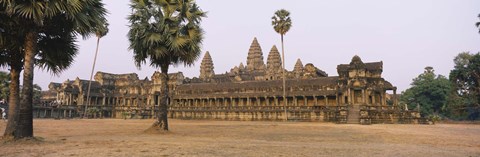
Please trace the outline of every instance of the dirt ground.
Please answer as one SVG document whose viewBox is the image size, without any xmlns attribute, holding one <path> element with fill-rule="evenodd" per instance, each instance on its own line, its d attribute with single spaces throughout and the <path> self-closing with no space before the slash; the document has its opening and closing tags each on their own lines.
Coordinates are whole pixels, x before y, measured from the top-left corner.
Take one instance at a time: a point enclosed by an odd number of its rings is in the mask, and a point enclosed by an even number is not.
<svg viewBox="0 0 480 157">
<path fill-rule="evenodd" d="M 177 120 L 169 120 L 171 131 L 165 134 L 149 134 L 142 132 L 152 124 L 153 120 L 94 119 L 75 119 L 69 120 L 35 119 L 34 124 L 35 136 L 41 141 L 23 141 L 11 143 L 0 143 L 0 156 L 410 156 L 480 156 L 480 125 L 466 124 L 409 125 L 394 125 L 388 124 L 366 125 L 345 125 L 326 123 L 304 122 L 273 122 L 221 121 Z M 0 121 L 0 128 L 2 135 L 5 128 L 6 122 Z"/>
</svg>

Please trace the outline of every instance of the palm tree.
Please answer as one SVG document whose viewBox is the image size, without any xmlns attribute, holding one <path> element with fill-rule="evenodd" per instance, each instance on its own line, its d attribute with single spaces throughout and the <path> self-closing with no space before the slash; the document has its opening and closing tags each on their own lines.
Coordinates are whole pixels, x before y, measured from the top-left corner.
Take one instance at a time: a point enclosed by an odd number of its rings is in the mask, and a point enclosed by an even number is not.
<svg viewBox="0 0 480 157">
<path fill-rule="evenodd" d="M 283 68 L 282 72 L 283 86 L 283 98 L 284 102 L 285 120 L 286 121 L 288 120 L 287 107 L 286 93 L 285 76 L 285 66 L 284 47 L 284 36 L 289 30 L 291 28 L 292 24 L 289 11 L 288 11 L 284 9 L 280 9 L 282 10 L 277 10 L 272 18 L 272 25 L 275 31 L 281 35 L 282 55 L 282 64 Z"/>
<path fill-rule="evenodd" d="M 19 102 L 20 78 L 20 74 L 22 70 L 23 64 L 23 49 L 22 49 L 24 38 L 23 40 L 24 31 L 20 29 L 17 29 L 20 24 L 19 20 L 11 17 L 7 12 L 5 5 L 0 5 L 0 19 L 2 19 L 2 22 L 0 22 L 0 67 L 8 67 L 10 71 L 9 97 L 8 104 L 8 122 L 6 128 L 4 132 L 4 138 L 13 138 L 17 129 L 18 131 L 18 121 L 19 117 L 18 110 Z"/>
<path fill-rule="evenodd" d="M 93 63 L 90 77 L 88 85 L 87 94 L 87 104 L 85 104 L 85 111 L 84 116 L 88 118 L 87 111 L 88 104 L 90 104 L 90 94 L 92 79 L 95 67 L 96 60 L 97 58 L 98 50 L 99 46 L 100 38 L 104 37 L 108 32 L 109 31 L 108 26 L 110 24 L 106 23 L 102 24 L 104 25 L 99 25 L 102 27 L 98 27 L 96 31 L 97 42 L 95 54 Z"/>
<path fill-rule="evenodd" d="M 19 60 L 23 60 L 24 74 L 22 93 L 22 98 L 17 110 L 12 116 L 19 120 L 10 125 L 8 123 L 4 136 L 16 138 L 33 137 L 32 105 L 33 101 L 33 70 L 36 63 L 41 67 L 55 73 L 61 72 L 70 65 L 77 51 L 75 43 L 77 34 L 85 38 L 92 34 L 95 27 L 100 23 L 107 20 L 103 16 L 107 13 L 100 0 L 66 1 L 60 0 L 38 1 L 24 1 L 2 0 L 0 5 L 4 11 L 0 13 L 2 17 L 6 17 L 19 23 L 6 28 L 19 32 L 16 37 L 11 39 L 23 38 L 21 48 L 16 51 L 24 54 Z M 45 57 L 41 60 L 37 61 L 36 56 Z M 0 39 L 9 39 L 2 36 Z M 9 113 L 12 113 L 11 108 Z"/>
<path fill-rule="evenodd" d="M 23 64 L 22 60 L 24 51 L 22 49 L 23 44 L 22 35 L 17 29 L 18 27 L 18 23 L 10 23 L 13 19 L 0 13 L 0 16 L 5 20 L 10 22 L 0 23 L 0 29 L 5 30 L 5 31 L 0 37 L 5 39 L 0 42 L 0 56 L 3 56 L 0 60 L 0 67 L 8 67 L 10 70 L 9 101 L 8 121 L 6 129 L 3 136 L 9 138 L 14 136 L 16 131 L 18 131 L 17 125 L 17 121 L 19 117 L 18 113 L 19 89 L 20 80 L 19 79 Z M 70 33 L 53 33 L 47 30 L 58 30 L 59 28 L 52 27 L 47 29 L 44 34 L 39 38 L 36 64 L 41 68 L 56 74 L 69 67 L 77 53 L 77 46 L 72 42 L 76 41 Z M 63 39 L 54 38 L 54 36 L 59 36 Z M 33 85 L 34 89 L 39 87 Z"/>
<path fill-rule="evenodd" d="M 167 110 L 169 94 L 168 93 L 168 70 L 170 65 L 184 64 L 186 66 L 190 66 L 199 58 L 200 52 L 200 47 L 203 37 L 203 31 L 200 27 L 201 18 L 207 14 L 201 10 L 193 0 L 160 0 L 156 1 L 140 0 L 131 0 L 132 13 L 128 18 L 131 24 L 128 35 L 130 43 L 129 49 L 133 50 L 133 56 L 135 63 L 138 68 L 148 60 L 153 67 L 160 68 L 161 73 L 160 78 L 162 83 L 159 110 L 157 113 L 157 121 L 152 125 L 151 129 L 168 131 Z"/>
<path fill-rule="evenodd" d="M 479 34 L 480 32 L 480 22 L 477 22 L 476 25 L 479 29 Z M 480 19 L 480 14 L 478 16 Z"/>
</svg>

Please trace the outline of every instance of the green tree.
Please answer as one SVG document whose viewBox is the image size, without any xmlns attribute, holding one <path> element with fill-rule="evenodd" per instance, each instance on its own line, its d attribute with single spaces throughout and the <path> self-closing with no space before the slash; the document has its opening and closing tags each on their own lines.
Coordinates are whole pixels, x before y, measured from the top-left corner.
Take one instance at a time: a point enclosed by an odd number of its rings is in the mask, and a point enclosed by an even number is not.
<svg viewBox="0 0 480 157">
<path fill-rule="evenodd" d="M 184 64 L 186 66 L 190 66 L 199 58 L 200 52 L 200 48 L 203 37 L 203 31 L 200 26 L 201 19 L 207 15 L 201 10 L 193 0 L 158 0 L 154 1 L 148 0 L 131 0 L 132 13 L 128 18 L 130 22 L 130 29 L 128 36 L 130 43 L 129 49 L 133 50 L 133 56 L 136 66 L 140 68 L 142 64 L 145 64 L 148 60 L 153 67 L 160 68 L 161 72 L 160 78 L 162 83 L 159 110 L 157 114 L 157 120 L 151 128 L 168 131 L 167 110 L 168 100 L 169 96 L 168 91 L 168 70 L 170 65 Z"/>
<path fill-rule="evenodd" d="M 7 40 L 14 40 L 22 39 L 18 43 L 18 49 L 7 49 L 7 51 L 24 55 L 11 60 L 16 61 L 18 59 L 23 62 L 24 76 L 23 80 L 22 97 L 19 105 L 14 111 L 10 112 L 12 117 L 12 123 L 17 123 L 10 125 L 10 121 L 3 136 L 16 138 L 33 137 L 32 107 L 34 86 L 33 85 L 33 72 L 35 64 L 54 73 L 59 72 L 70 65 L 75 55 L 64 55 L 67 54 L 76 54 L 76 46 L 74 43 L 76 39 L 76 35 L 81 35 L 85 38 L 94 33 L 93 29 L 100 23 L 104 23 L 106 11 L 103 7 L 103 3 L 98 0 L 68 1 L 57 0 L 41 1 L 26 1 L 0 0 L 1 14 L 2 19 L 12 24 L 0 29 L 4 30 L 0 38 L 4 42 Z M 3 34 L 7 34 L 11 32 L 16 33 L 6 39 Z M 35 56 L 40 56 L 43 60 L 37 60 Z M 62 58 L 66 60 L 58 60 Z"/>
<path fill-rule="evenodd" d="M 284 9 L 280 9 L 282 10 L 277 10 L 272 18 L 272 25 L 275 31 L 280 34 L 281 38 L 282 52 L 282 66 L 283 70 L 282 70 L 283 90 L 284 109 L 285 113 L 285 120 L 288 120 L 287 108 L 286 104 L 287 104 L 286 98 L 285 75 L 285 65 L 284 46 L 284 35 L 289 31 L 292 26 L 292 22 L 290 16 L 290 12 Z"/>
<path fill-rule="evenodd" d="M 480 57 L 480 53 L 472 54 L 466 52 L 462 52 L 455 57 L 454 62 L 455 65 L 453 70 L 451 70 L 450 75 L 450 79 L 454 85 L 454 91 L 452 97 L 452 102 L 450 108 L 452 112 L 452 116 L 455 118 L 462 119 L 476 120 L 480 118 Z"/>
<path fill-rule="evenodd" d="M 437 115 L 444 115 L 445 111 L 444 109 L 447 104 L 450 91 L 452 90 L 452 86 L 449 80 L 445 76 L 439 75 L 435 75 L 433 67 L 426 67 L 424 73 L 420 74 L 418 77 L 414 78 L 410 88 L 403 92 L 400 99 L 401 103 L 408 104 L 409 109 L 415 108 L 418 104 L 421 109 L 420 111 L 422 116 Z"/>
</svg>

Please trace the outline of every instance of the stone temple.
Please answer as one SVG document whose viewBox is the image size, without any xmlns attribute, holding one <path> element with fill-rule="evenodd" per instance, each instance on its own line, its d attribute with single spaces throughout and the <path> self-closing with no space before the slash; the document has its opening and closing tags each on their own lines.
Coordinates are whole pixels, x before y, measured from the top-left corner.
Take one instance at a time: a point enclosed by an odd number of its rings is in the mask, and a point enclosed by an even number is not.
<svg viewBox="0 0 480 157">
<path fill-rule="evenodd" d="M 168 83 L 170 89 L 169 118 L 188 119 L 247 120 L 284 120 L 287 116 L 288 120 L 311 121 L 325 121 L 339 123 L 359 123 L 363 124 L 382 123 L 419 123 L 421 119 L 418 109 L 412 110 L 398 106 L 397 102 L 396 87 L 382 77 L 383 67 L 383 62 L 376 62 L 364 63 L 359 56 L 354 56 L 349 64 L 341 64 L 337 66 L 338 76 L 331 76 L 310 63 L 304 65 L 299 58 L 291 72 L 282 68 L 281 56 L 275 45 L 271 48 L 265 65 L 262 49 L 255 37 L 249 49 L 246 64 L 241 63 L 224 74 L 214 74 L 214 61 L 207 50 L 200 65 L 200 77 L 186 78 L 181 72 L 169 74 L 170 79 Z M 135 74 L 112 74 L 101 72 L 97 72 L 91 88 L 90 101 L 87 101 L 87 91 L 88 81 L 77 78 L 60 83 L 50 83 L 48 91 L 43 92 L 41 103 L 35 106 L 34 116 L 41 118 L 45 117 L 68 118 L 82 116 L 87 105 L 87 112 L 90 117 L 127 118 L 153 118 L 158 107 L 160 91 L 160 85 L 159 72 L 155 72 L 150 78 L 141 79 Z M 283 97 L 282 70 L 286 72 L 286 98 Z M 392 95 L 386 92 L 391 91 Z"/>
</svg>

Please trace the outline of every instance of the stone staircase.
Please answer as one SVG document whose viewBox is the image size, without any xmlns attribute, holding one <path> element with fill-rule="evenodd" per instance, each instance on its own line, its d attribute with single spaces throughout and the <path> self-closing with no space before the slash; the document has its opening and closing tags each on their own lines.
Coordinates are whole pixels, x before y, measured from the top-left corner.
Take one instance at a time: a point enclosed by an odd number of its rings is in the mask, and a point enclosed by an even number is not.
<svg viewBox="0 0 480 157">
<path fill-rule="evenodd" d="M 357 104 L 356 104 L 349 106 L 348 111 L 347 125 L 348 124 L 359 124 L 360 120 L 359 121 L 360 115 L 360 106 Z"/>
</svg>

